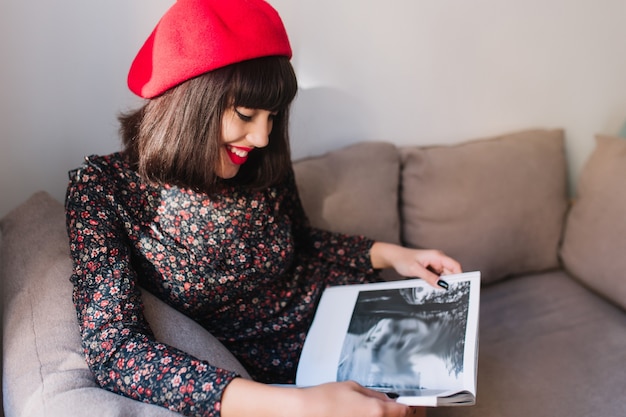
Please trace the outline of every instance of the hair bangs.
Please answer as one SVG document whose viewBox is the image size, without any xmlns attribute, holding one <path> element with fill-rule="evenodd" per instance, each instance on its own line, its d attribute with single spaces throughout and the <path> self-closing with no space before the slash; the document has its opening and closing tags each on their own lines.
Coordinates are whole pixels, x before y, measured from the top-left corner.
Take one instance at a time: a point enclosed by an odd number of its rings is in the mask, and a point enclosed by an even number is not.
<svg viewBox="0 0 626 417">
<path fill-rule="evenodd" d="M 292 67 L 287 57 L 265 57 L 242 62 L 236 66 L 236 70 L 233 74 L 230 96 L 235 106 L 280 112 L 288 108 L 297 93 L 297 80 Z"/>
</svg>

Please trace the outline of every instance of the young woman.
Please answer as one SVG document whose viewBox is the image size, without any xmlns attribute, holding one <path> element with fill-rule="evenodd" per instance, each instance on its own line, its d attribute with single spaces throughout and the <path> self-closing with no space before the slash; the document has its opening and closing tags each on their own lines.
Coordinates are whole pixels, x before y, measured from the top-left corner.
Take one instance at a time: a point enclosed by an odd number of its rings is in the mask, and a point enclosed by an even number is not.
<svg viewBox="0 0 626 417">
<path fill-rule="evenodd" d="M 459 263 L 435 250 L 414 250 L 361 237 L 337 234 L 310 228 L 299 199 L 291 166 L 287 128 L 289 106 L 297 91 L 288 38 L 277 12 L 262 0 L 179 0 L 165 14 L 134 60 L 128 79 L 131 90 L 147 100 L 141 108 L 120 117 L 124 150 L 110 155 L 88 157 L 83 166 L 71 172 L 66 201 L 67 224 L 74 265 L 74 295 L 87 361 L 101 387 L 135 399 L 163 406 L 189 416 L 367 416 L 403 416 L 416 411 L 350 381 L 307 388 L 280 388 L 265 383 L 293 383 L 298 358 L 318 300 L 325 286 L 379 280 L 377 269 L 392 267 L 405 276 L 421 277 L 436 286 L 440 274 L 461 272 Z M 143 316 L 139 285 L 194 319 L 220 339 L 248 369 L 254 380 L 244 379 L 155 340 Z"/>
</svg>

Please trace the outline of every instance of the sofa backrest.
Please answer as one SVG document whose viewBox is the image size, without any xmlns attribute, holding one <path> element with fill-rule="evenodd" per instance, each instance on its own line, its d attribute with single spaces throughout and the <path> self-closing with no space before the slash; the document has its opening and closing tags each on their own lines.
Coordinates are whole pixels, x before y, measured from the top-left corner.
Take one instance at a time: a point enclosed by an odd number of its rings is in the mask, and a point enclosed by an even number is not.
<svg viewBox="0 0 626 417">
<path fill-rule="evenodd" d="M 408 246 L 440 249 L 459 260 L 466 270 L 480 270 L 483 283 L 490 283 L 511 276 L 559 268 L 558 251 L 565 216 L 569 202 L 563 130 L 529 130 L 446 146 L 420 147 L 403 147 L 402 191 L 400 204 L 403 222 L 403 239 Z"/>
<path fill-rule="evenodd" d="M 465 270 L 481 270 L 483 282 L 490 283 L 510 276 L 559 268 L 558 247 L 569 202 L 563 130 L 536 129 L 445 146 L 407 146 L 398 148 L 388 143 L 360 143 L 295 163 L 296 176 L 304 207 L 313 225 L 337 231 L 362 234 L 382 241 L 399 242 L 411 247 L 439 249 L 460 260 Z"/>
<path fill-rule="evenodd" d="M 400 243 L 401 228 L 398 209 L 400 158 L 399 152 L 394 144 L 382 142 L 363 142 L 329 152 L 323 155 L 304 159 L 294 162 L 294 169 L 298 188 L 303 205 L 312 225 L 324 229 L 351 234 L 362 234 L 374 239 L 394 243 Z"/>
<path fill-rule="evenodd" d="M 596 147 L 584 167 L 579 180 L 575 202 L 568 216 L 560 255 L 565 269 L 573 276 L 605 298 L 626 310 L 626 151 L 626 139 L 599 135 L 596 139 Z"/>
</svg>

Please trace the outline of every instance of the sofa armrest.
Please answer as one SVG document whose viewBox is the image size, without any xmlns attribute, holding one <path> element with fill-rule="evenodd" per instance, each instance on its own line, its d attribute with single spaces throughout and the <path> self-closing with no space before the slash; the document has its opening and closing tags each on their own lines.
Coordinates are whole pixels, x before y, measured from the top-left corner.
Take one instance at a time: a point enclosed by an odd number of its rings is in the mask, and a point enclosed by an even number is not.
<svg viewBox="0 0 626 417">
<path fill-rule="evenodd" d="M 0 276 L 3 293 L 3 394 L 6 417 L 43 415 L 50 416 L 86 415 L 171 417 L 179 415 L 161 407 L 141 403 L 106 391 L 98 387 L 84 359 L 75 309 L 72 302 L 72 285 L 69 279 L 72 270 L 63 206 L 46 193 L 39 192 L 0 221 L 2 236 L 0 244 Z M 145 314 L 157 338 L 164 343 L 170 344 L 216 365 L 239 372 L 243 376 L 247 376 L 246 371 L 220 343 L 199 325 L 149 294 L 144 293 Z"/>
</svg>

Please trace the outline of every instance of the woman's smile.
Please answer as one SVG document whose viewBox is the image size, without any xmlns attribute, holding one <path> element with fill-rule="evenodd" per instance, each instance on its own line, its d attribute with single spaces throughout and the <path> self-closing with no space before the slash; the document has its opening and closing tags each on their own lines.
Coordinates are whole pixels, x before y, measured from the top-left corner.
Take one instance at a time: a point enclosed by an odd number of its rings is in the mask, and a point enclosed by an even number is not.
<svg viewBox="0 0 626 417">
<path fill-rule="evenodd" d="M 229 157 L 232 163 L 236 165 L 241 165 L 245 163 L 248 157 L 249 152 L 254 148 L 236 146 L 230 145 L 226 145 L 226 150 Z"/>
</svg>

